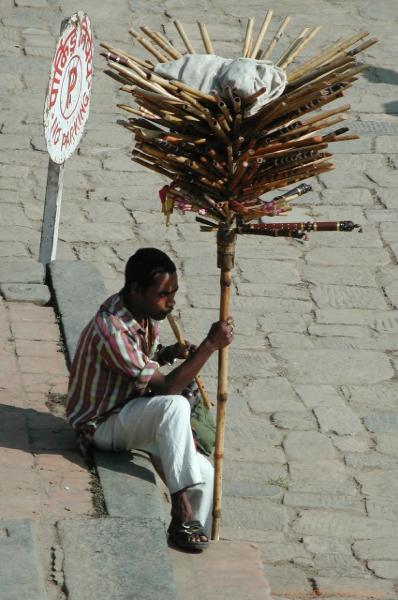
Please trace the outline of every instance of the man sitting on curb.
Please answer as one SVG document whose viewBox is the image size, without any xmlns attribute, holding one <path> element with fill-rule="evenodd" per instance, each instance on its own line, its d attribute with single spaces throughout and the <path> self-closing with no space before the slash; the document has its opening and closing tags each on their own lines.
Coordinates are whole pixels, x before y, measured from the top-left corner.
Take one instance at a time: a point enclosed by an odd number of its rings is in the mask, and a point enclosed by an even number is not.
<svg viewBox="0 0 398 600">
<path fill-rule="evenodd" d="M 190 426 L 190 403 L 181 394 L 215 351 L 231 343 L 233 336 L 232 322 L 215 322 L 198 348 L 188 343 L 183 352 L 177 344 L 166 347 L 159 346 L 159 333 L 157 321 L 163 320 L 173 310 L 178 283 L 175 265 L 166 254 L 154 248 L 145 248 L 137 251 L 126 263 L 124 289 L 107 299 L 81 334 L 71 369 L 67 409 L 67 416 L 84 444 L 106 451 L 144 450 L 150 454 L 154 465 L 165 481 L 171 495 L 172 504 L 169 536 L 174 543 L 184 548 L 205 549 L 208 545 L 213 489 L 213 468 L 207 459 L 196 450 Z M 159 365 L 173 363 L 176 358 L 187 358 L 183 363 L 166 375 L 160 372 Z"/>
</svg>

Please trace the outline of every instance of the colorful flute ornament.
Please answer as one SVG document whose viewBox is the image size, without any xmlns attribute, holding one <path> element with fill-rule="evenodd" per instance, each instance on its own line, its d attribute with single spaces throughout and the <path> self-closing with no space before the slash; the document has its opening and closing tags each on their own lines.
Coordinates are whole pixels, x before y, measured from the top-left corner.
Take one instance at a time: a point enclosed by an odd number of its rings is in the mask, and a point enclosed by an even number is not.
<svg viewBox="0 0 398 600">
<path fill-rule="evenodd" d="M 107 43 L 101 43 L 108 66 L 106 73 L 120 83 L 133 102 L 118 105 L 127 115 L 121 124 L 133 133 L 136 143 L 131 160 L 171 180 L 169 185 L 161 191 L 162 207 L 168 225 L 174 208 L 195 213 L 202 231 L 217 231 L 217 264 L 221 271 L 220 320 L 229 318 L 231 280 L 237 235 L 268 235 L 304 238 L 311 231 L 351 231 L 360 227 L 349 221 L 296 223 L 258 223 L 261 216 L 274 217 L 288 214 L 292 200 L 312 189 L 303 180 L 334 170 L 328 145 L 359 137 L 348 133 L 348 128 L 330 129 L 344 119 L 351 106 L 340 104 L 334 109 L 328 105 L 345 97 L 366 65 L 357 62 L 359 54 L 377 42 L 364 31 L 317 51 L 303 62 L 298 62 L 303 51 L 318 33 L 320 27 L 303 29 L 290 44 L 285 42 L 286 27 L 294 21 L 289 15 L 276 26 L 277 31 L 268 42 L 264 39 L 273 16 L 272 10 L 268 10 L 255 35 L 255 19 L 249 17 L 244 41 L 237 55 L 256 60 L 266 58 L 285 72 L 286 85 L 279 95 L 267 98 L 267 86 L 263 85 L 249 94 L 239 94 L 235 83 L 210 92 L 198 89 L 184 81 L 160 75 L 158 71 L 178 59 L 196 60 L 198 50 L 192 43 L 180 22 L 174 21 L 180 44 L 175 44 L 170 37 L 142 25 L 141 32 L 131 31 L 134 41 L 150 53 L 146 61 Z M 218 539 L 220 529 L 225 417 L 227 398 L 228 347 L 219 351 L 218 377 L 217 426 L 215 454 L 215 478 L 212 539 Z M 211 57 L 216 48 L 204 23 L 198 22 L 204 55 Z M 274 191 L 296 186 L 279 194 Z"/>
</svg>

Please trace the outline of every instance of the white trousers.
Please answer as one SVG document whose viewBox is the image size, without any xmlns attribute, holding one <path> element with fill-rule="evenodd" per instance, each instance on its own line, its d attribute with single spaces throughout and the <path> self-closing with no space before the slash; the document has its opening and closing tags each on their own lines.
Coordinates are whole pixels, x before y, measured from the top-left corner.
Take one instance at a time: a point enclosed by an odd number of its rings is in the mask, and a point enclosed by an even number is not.
<svg viewBox="0 0 398 600">
<path fill-rule="evenodd" d="M 190 405 L 185 397 L 178 395 L 159 396 L 135 398 L 127 403 L 120 412 L 112 415 L 97 427 L 93 441 L 96 448 L 105 451 L 123 451 L 133 449 L 142 450 L 149 453 L 155 468 L 166 484 L 171 494 L 186 488 L 193 512 L 193 518 L 201 522 L 208 536 L 210 535 L 213 494 L 213 467 L 206 457 L 196 451 L 190 426 Z"/>
</svg>

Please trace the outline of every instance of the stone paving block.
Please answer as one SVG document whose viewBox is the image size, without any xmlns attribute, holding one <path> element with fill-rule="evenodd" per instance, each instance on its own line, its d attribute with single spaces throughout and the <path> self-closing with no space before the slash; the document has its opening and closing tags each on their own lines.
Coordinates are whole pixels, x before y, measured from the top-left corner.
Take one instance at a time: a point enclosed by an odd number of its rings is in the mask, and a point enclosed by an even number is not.
<svg viewBox="0 0 398 600">
<path fill-rule="evenodd" d="M 375 540 L 386 537 L 398 538 L 398 523 L 391 521 L 352 514 L 341 511 L 334 511 L 312 510 L 300 510 L 298 517 L 293 525 L 293 529 L 297 534 L 321 536 L 359 540 L 365 540 L 370 539 Z"/>
<path fill-rule="evenodd" d="M 333 443 L 335 447 L 344 452 L 357 454 L 367 452 L 373 444 L 373 442 L 367 433 L 357 434 L 349 436 L 345 436 L 335 435 L 329 436 Z"/>
<path fill-rule="evenodd" d="M 291 348 L 304 349 L 313 348 L 314 346 L 313 342 L 309 336 L 305 334 L 293 333 L 285 333 L 279 334 L 275 333 L 267 336 L 272 348 Z"/>
<path fill-rule="evenodd" d="M 12 204 L 8 202 L 4 202 L 0 202 L 1 220 L 1 226 L 13 226 L 15 225 L 25 227 L 29 227 L 30 223 L 21 207 Z M 6 167 L 8 174 L 9 165 L 0 165 Z M 0 177 L 2 176 L 0 171 Z"/>
<path fill-rule="evenodd" d="M 347 350 L 336 351 L 324 349 L 308 350 L 304 353 L 293 350 L 285 350 L 281 358 L 287 371 L 289 380 L 299 383 L 304 380 L 308 383 L 336 384 L 345 384 L 374 383 L 389 379 L 395 375 L 388 359 L 383 353 L 364 350 L 351 351 Z"/>
<path fill-rule="evenodd" d="M 366 452 L 362 453 L 356 452 L 348 452 L 344 454 L 344 459 L 347 466 L 357 469 L 386 469 L 398 467 L 398 458 L 380 454 L 376 452 Z"/>
<path fill-rule="evenodd" d="M 174 551 L 170 552 L 178 592 L 181 598 L 189 598 L 193 600 L 201 600 L 204 596 L 209 600 L 217 600 L 221 597 L 227 597 L 233 600 L 241 600 L 245 599 L 256 600 L 271 600 L 270 587 L 263 574 L 261 559 L 258 546 L 254 543 L 221 541 L 211 543 L 208 551 L 195 555 Z M 192 585 L 192 581 L 200 581 L 202 585 Z"/>
<path fill-rule="evenodd" d="M 262 557 L 265 562 L 272 562 L 276 563 L 280 561 L 288 561 L 292 562 L 300 559 L 309 560 L 311 556 L 305 549 L 303 543 L 284 542 L 286 543 L 267 543 L 262 545 Z"/>
<path fill-rule="evenodd" d="M 286 598 L 298 598 L 307 597 L 310 593 L 312 596 L 312 587 L 310 582 L 306 576 L 303 570 L 288 564 L 282 565 L 273 565 L 265 562 L 264 567 L 264 571 L 266 578 L 269 580 L 271 587 L 272 598 L 279 594 Z"/>
<path fill-rule="evenodd" d="M 398 468 L 379 470 L 373 470 L 372 472 L 362 471 L 363 472 L 357 471 L 355 474 L 355 478 L 361 486 L 362 493 L 367 496 L 369 496 L 373 499 L 377 499 L 378 497 L 393 498 L 398 492 Z"/>
<path fill-rule="evenodd" d="M 381 414 L 365 416 L 363 419 L 364 424 L 367 429 L 372 432 L 393 432 L 398 430 L 398 412 L 386 412 Z"/>
<path fill-rule="evenodd" d="M 311 294 L 318 307 L 322 308 L 349 309 L 353 308 L 378 309 L 387 309 L 388 307 L 382 292 L 373 288 L 357 288 L 353 286 L 347 286 L 319 284 L 311 288 Z"/>
<path fill-rule="evenodd" d="M 290 410 L 288 411 L 278 411 L 272 414 L 271 420 L 278 428 L 285 429 L 296 429 L 304 431 L 317 430 L 317 423 L 312 413 L 305 410 L 296 411 Z"/>
<path fill-rule="evenodd" d="M 283 446 L 289 459 L 296 460 L 309 460 L 315 456 L 319 459 L 335 459 L 336 453 L 331 442 L 328 437 L 318 432 L 312 431 L 303 432 L 297 431 L 290 431 L 283 440 Z"/>
<path fill-rule="evenodd" d="M 276 284 L 265 284 L 261 282 L 251 283 L 245 282 L 238 280 L 236 286 L 237 284 L 238 295 L 248 297 L 254 296 L 267 297 L 304 300 L 310 300 L 310 295 L 306 285 L 300 284 L 296 285 Z"/>
<path fill-rule="evenodd" d="M 40 232 L 32 228 L 16 226 L 12 227 L 2 227 L 0 223 L 0 239 L 5 242 L 7 241 L 28 243 L 33 242 L 40 242 Z M 43 281 L 40 278 L 39 282 Z"/>
<path fill-rule="evenodd" d="M 335 248 L 333 252 L 326 248 L 316 248 L 309 251 L 306 255 L 306 262 L 310 265 L 325 265 L 330 266 L 338 265 L 350 267 L 357 265 L 359 267 L 365 264 L 368 266 L 380 266 L 390 263 L 390 257 L 386 249 L 382 248 L 362 249 L 364 248 L 352 248 L 348 254 L 344 248 Z"/>
<path fill-rule="evenodd" d="M 314 562 L 314 568 L 318 576 L 338 578 L 341 577 L 354 577 L 367 576 L 368 572 L 364 565 L 362 565 L 354 556 L 340 555 L 334 553 L 329 554 L 321 554 L 316 556 Z"/>
<path fill-rule="evenodd" d="M 47 286 L 40 284 L 18 284 L 14 283 L 12 284 L 0 284 L 0 291 L 1 293 L 7 301 L 27 302 L 31 302 L 40 306 L 45 306 L 50 302 L 51 298 L 50 292 Z"/>
<path fill-rule="evenodd" d="M 321 597 L 328 596 L 336 596 L 339 598 L 345 596 L 349 598 L 361 600 L 369 598 L 380 600 L 391 600 L 395 597 L 395 592 L 393 584 L 368 577 L 360 578 L 350 578 L 316 577 L 316 583 Z"/>
<path fill-rule="evenodd" d="M 377 136 L 375 140 L 375 144 L 376 152 L 387 154 L 393 154 L 398 152 L 398 140 L 397 136 L 391 136 Z"/>
<path fill-rule="evenodd" d="M 278 486 L 279 482 L 284 482 L 287 478 L 287 465 L 278 463 L 273 464 L 268 462 L 266 463 L 257 462 L 254 455 L 251 461 L 231 461 L 227 455 L 225 460 L 223 469 L 226 481 L 229 481 L 231 485 L 238 483 L 244 482 L 252 484 L 262 484 Z M 275 495 L 279 493 L 281 489 L 268 490 L 274 493 L 268 495 Z"/>
<path fill-rule="evenodd" d="M 44 575 L 41 568 L 37 532 L 33 524 L 27 520 L 18 520 L 9 521 L 1 520 L 0 525 L 0 568 L 1 594 L 4 600 L 45 600 L 47 596 L 44 585 Z"/>
<path fill-rule="evenodd" d="M 263 283 L 278 284 L 285 284 L 288 282 L 292 285 L 300 283 L 301 281 L 296 264 L 291 261 L 259 260 L 247 259 L 243 258 L 239 260 L 239 266 L 248 282 L 256 282 L 260 279 Z"/>
<path fill-rule="evenodd" d="M 367 209 L 366 214 L 367 218 L 371 221 L 378 222 L 388 221 L 390 223 L 398 221 L 398 209 Z"/>
<path fill-rule="evenodd" d="M 389 243 L 396 242 L 398 241 L 398 235 L 397 228 L 395 224 L 395 222 L 383 221 L 379 224 L 381 235 L 384 240 Z"/>
<path fill-rule="evenodd" d="M 314 307 L 310 301 L 292 299 L 270 298 L 250 297 L 250 312 L 259 315 L 266 315 L 273 312 L 279 312 L 303 314 L 310 314 Z M 214 304 L 214 297 L 188 290 L 188 297 L 193 307 L 213 308 Z M 231 307 L 231 311 L 240 310 L 247 308 L 247 297 L 236 296 L 232 298 Z"/>
<path fill-rule="evenodd" d="M 33 322 L 24 322 L 12 322 L 12 331 L 16 339 L 55 341 L 58 341 L 60 337 L 60 333 L 58 327 L 53 323 L 47 323 L 44 328 L 42 323 Z"/>
<path fill-rule="evenodd" d="M 354 555 L 363 560 L 385 560 L 398 561 L 398 540 L 389 537 L 384 539 L 356 541 L 353 545 L 353 551 Z"/>
<path fill-rule="evenodd" d="M 369 348 L 374 349 L 375 344 L 371 338 L 371 332 L 370 327 L 358 325 L 316 323 L 312 323 L 308 328 L 308 332 L 313 339 L 313 346 L 319 347 L 330 348 L 339 347 L 344 348 L 361 349 L 368 339 Z"/>
<path fill-rule="evenodd" d="M 363 427 L 359 418 L 351 409 L 345 406 L 319 406 L 314 408 L 314 412 L 320 426 L 321 432 L 329 432 L 336 433 L 340 435 L 350 435 L 363 432 Z"/>
<path fill-rule="evenodd" d="M 32 259 L 25 258 L 17 259 L 8 258 L 2 260 L 0 267 L 0 283 L 27 283 L 42 284 L 44 280 L 44 269 L 43 265 Z"/>
<path fill-rule="evenodd" d="M 286 458 L 285 454 L 281 448 L 273 446 L 271 443 L 264 443 L 263 445 L 251 446 L 247 447 L 244 445 L 233 445 L 229 444 L 228 451 L 228 456 L 230 460 L 249 462 L 254 460 L 259 463 L 278 463 L 283 464 L 286 462 Z"/>
<path fill-rule="evenodd" d="M 286 378 L 279 377 L 268 379 L 266 387 L 262 381 L 255 380 L 249 384 L 245 391 L 245 397 L 253 413 L 258 415 L 275 412 L 279 409 L 286 410 L 299 410 L 304 407 L 298 400 L 291 385 Z"/>
<path fill-rule="evenodd" d="M 289 463 L 289 473 L 292 480 L 296 480 L 300 479 L 304 480 L 313 478 L 318 481 L 324 480 L 343 481 L 345 480 L 347 476 L 345 467 L 339 460 L 317 460 L 315 457 L 311 460 L 291 460 Z"/>
<path fill-rule="evenodd" d="M 37 306 L 27 302 L 25 303 L 22 302 L 18 303 L 13 303 L 8 306 L 12 322 L 30 322 L 41 323 L 43 327 L 45 324 L 49 324 L 54 325 L 56 321 L 54 311 L 52 307 L 45 307 Z"/>
<path fill-rule="evenodd" d="M 226 420 L 225 431 L 225 439 L 226 445 L 231 447 L 238 446 L 257 447 L 263 444 L 267 444 L 279 446 L 283 437 L 282 433 L 267 420 L 262 420 L 251 417 L 246 419 Z"/>
<path fill-rule="evenodd" d="M 331 509 L 336 510 L 351 511 L 365 515 L 366 514 L 364 505 L 360 497 L 325 494 L 309 494 L 293 492 L 287 492 L 284 497 L 283 504 L 290 507 L 305 509 Z"/>
<path fill-rule="evenodd" d="M 383 519 L 387 519 L 393 521 L 398 521 L 398 508 L 396 502 L 396 500 L 391 497 L 372 497 L 366 499 L 366 506 L 368 514 L 371 517 Z"/>
<path fill-rule="evenodd" d="M 388 298 L 390 302 L 394 307 L 394 308 L 398 308 L 398 281 L 397 283 L 396 281 L 391 283 L 384 286 L 383 287 L 384 291 Z"/>
<path fill-rule="evenodd" d="M 247 377 L 257 377 L 261 379 L 275 377 L 278 373 L 278 364 L 267 349 L 257 353 L 256 360 L 257 361 L 253 362 L 253 352 L 240 350 L 241 351 L 236 351 L 232 347 L 229 356 L 229 362 L 231 371 L 236 373 L 240 370 L 245 373 Z M 218 367 L 215 360 L 212 360 L 207 363 L 203 372 L 210 376 L 215 376 L 217 373 Z"/>
<path fill-rule="evenodd" d="M 380 433 L 375 436 L 376 442 L 376 447 L 377 451 L 383 453 L 387 454 L 391 454 L 398 457 L 398 439 L 396 435 L 392 434 L 388 434 Z"/>
<path fill-rule="evenodd" d="M 18 242 L 0 242 L 0 257 L 17 257 L 26 258 L 29 254 L 25 244 Z"/>
<path fill-rule="evenodd" d="M 395 412 L 398 406 L 398 391 L 395 382 L 391 381 L 368 386 L 364 385 L 352 386 L 348 386 L 347 390 L 349 397 L 349 403 L 352 409 L 361 417 L 369 415 L 373 415 L 379 412 Z"/>
<path fill-rule="evenodd" d="M 152 600 L 157 597 L 169 600 L 176 598 L 176 591 L 167 554 L 166 538 L 159 527 L 148 523 L 144 525 L 127 518 L 104 518 L 100 519 L 77 519 L 58 522 L 58 528 L 64 555 L 64 566 L 65 584 L 68 591 L 68 597 L 72 600 L 86 600 L 91 597 L 103 600 L 111 598 L 128 598 L 131 594 L 143 600 Z"/>
<path fill-rule="evenodd" d="M 238 497 L 252 497 L 257 498 L 282 496 L 281 488 L 275 485 L 252 482 L 242 482 L 228 481 L 226 478 L 223 483 L 223 497 L 227 496 Z"/>
<path fill-rule="evenodd" d="M 369 222 L 365 222 L 363 215 L 362 218 L 357 220 L 362 227 L 362 232 L 357 235 L 336 235 L 336 232 L 324 232 L 317 234 L 311 234 L 311 238 L 309 244 L 309 248 L 324 247 L 330 247 L 332 253 L 335 248 L 382 248 L 383 245 L 382 240 L 377 227 L 377 223 Z M 342 208 L 339 211 L 339 215 L 335 214 L 333 216 L 337 218 L 327 217 L 333 220 L 340 220 Z M 361 190 L 365 192 L 369 190 Z"/>
<path fill-rule="evenodd" d="M 304 547 L 311 553 L 316 555 L 327 554 L 334 554 L 343 555 L 351 557 L 352 553 L 351 545 L 349 541 L 343 540 L 337 538 L 312 536 L 304 536 L 303 541 Z"/>
<path fill-rule="evenodd" d="M 368 286 L 376 287 L 375 273 L 373 268 L 366 266 L 364 260 L 361 265 L 354 266 L 346 265 L 336 266 L 332 264 L 328 264 L 327 269 L 323 266 L 309 265 L 304 265 L 302 272 L 303 279 L 316 284 L 322 283 L 336 285 L 347 285 Z M 328 254 L 325 250 L 322 254 Z M 346 249 L 344 254 L 347 254 Z"/>
<path fill-rule="evenodd" d="M 272 501 L 265 498 L 241 498 L 228 496 L 223 498 L 222 515 L 222 525 L 237 527 L 248 527 L 254 529 L 259 528 L 267 530 L 286 532 L 288 525 L 288 509 Z"/>
<path fill-rule="evenodd" d="M 330 385 L 317 385 L 295 384 L 294 388 L 302 400 L 305 406 L 310 409 L 324 404 L 328 406 L 334 405 L 339 406 L 344 405 L 344 402 L 334 387 Z"/>
<path fill-rule="evenodd" d="M 67 242 L 91 242 L 98 243 L 123 241 L 131 236 L 131 227 L 125 223 L 120 223 L 102 224 L 102 226 L 96 223 L 91 223 L 87 222 L 82 224 L 63 224 L 60 229 L 59 236 L 59 240 Z"/>
<path fill-rule="evenodd" d="M 274 332 L 279 333 L 282 331 L 300 333 L 306 332 L 309 325 L 312 321 L 312 317 L 309 315 L 292 314 L 280 312 L 274 312 L 265 316 L 259 317 L 258 321 L 263 332 L 267 335 Z"/>
<path fill-rule="evenodd" d="M 397 580 L 398 570 L 398 561 L 387 560 L 385 561 L 378 561 L 372 560 L 368 561 L 367 565 L 370 570 L 374 572 L 377 577 L 385 579 Z"/>
</svg>

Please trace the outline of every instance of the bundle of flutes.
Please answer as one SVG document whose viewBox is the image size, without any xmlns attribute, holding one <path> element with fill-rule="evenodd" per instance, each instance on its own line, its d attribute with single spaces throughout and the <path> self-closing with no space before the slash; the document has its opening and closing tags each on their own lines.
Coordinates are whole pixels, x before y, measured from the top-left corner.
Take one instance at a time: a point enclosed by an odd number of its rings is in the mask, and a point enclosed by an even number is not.
<svg viewBox="0 0 398 600">
<path fill-rule="evenodd" d="M 185 48 L 181 52 L 164 35 L 141 26 L 142 35 L 131 30 L 132 37 L 149 52 L 151 58 L 146 61 L 106 43 L 101 44 L 109 66 L 106 72 L 123 85 L 122 90 L 131 96 L 136 105 L 118 104 L 130 116 L 121 123 L 135 134 L 135 144 L 132 159 L 143 166 L 167 177 L 171 182 L 163 192 L 163 210 L 169 216 L 174 206 L 199 213 L 198 218 L 207 229 L 216 228 L 222 223 L 235 224 L 239 233 L 258 233 L 257 229 L 249 228 L 246 224 L 264 215 L 280 215 L 290 211 L 289 202 L 312 188 L 303 185 L 276 197 L 273 191 L 334 169 L 328 144 L 355 139 L 359 137 L 340 125 L 350 107 L 348 104 L 325 110 L 326 106 L 344 96 L 366 65 L 357 63 L 357 55 L 376 42 L 366 31 L 346 39 L 341 39 L 298 66 L 292 65 L 321 28 L 307 28 L 274 59 L 290 17 L 284 18 L 268 45 L 262 45 L 272 17 L 269 9 L 257 35 L 253 37 L 254 19 L 249 18 L 241 55 L 246 58 L 273 60 L 274 64 L 287 71 L 287 86 L 281 95 L 248 116 L 248 110 L 266 90 L 262 88 L 250 96 L 242 97 L 235 89 L 225 88 L 223 93 L 206 93 L 176 80 L 165 79 L 154 72 L 154 64 L 171 62 L 187 54 L 195 54 L 195 49 L 179 20 L 173 22 Z M 206 55 L 215 53 L 205 24 L 198 23 Z M 267 223 L 267 232 L 273 226 Z"/>
</svg>

